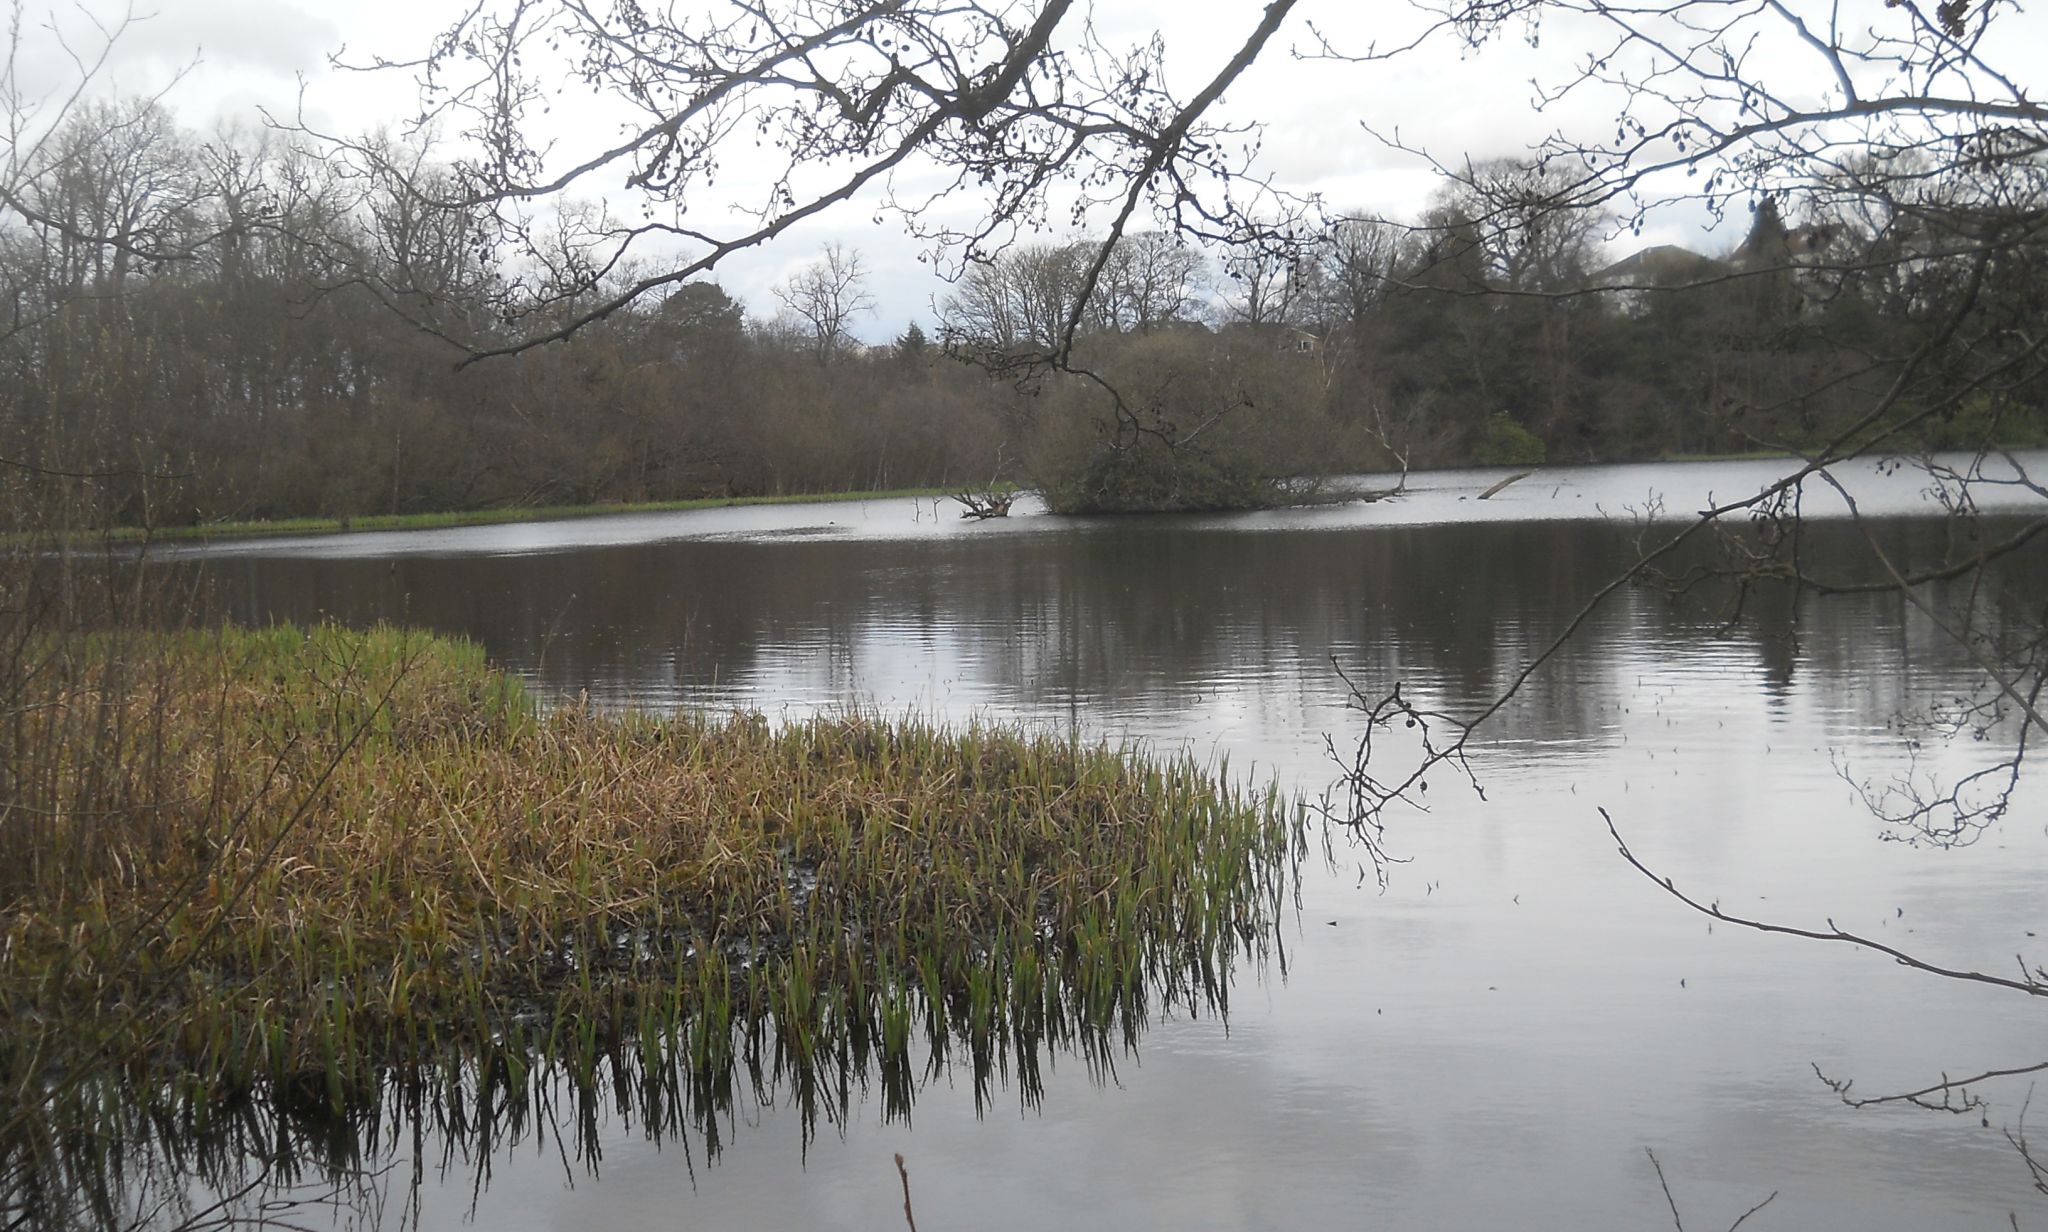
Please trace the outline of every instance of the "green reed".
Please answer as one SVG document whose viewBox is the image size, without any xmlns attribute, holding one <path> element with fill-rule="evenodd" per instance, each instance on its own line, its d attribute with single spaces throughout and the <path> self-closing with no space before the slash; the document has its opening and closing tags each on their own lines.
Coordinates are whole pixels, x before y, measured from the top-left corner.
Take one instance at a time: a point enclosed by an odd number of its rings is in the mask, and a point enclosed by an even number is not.
<svg viewBox="0 0 2048 1232">
<path fill-rule="evenodd" d="M 1077 1049 L 1098 1073 L 1163 1009 L 1222 1012 L 1235 968 L 1269 961 L 1301 842 L 1297 804 L 1194 763 L 977 722 L 958 729 L 854 715 L 773 726 L 758 716 L 663 719 L 569 707 L 543 712 L 472 645 L 400 630 L 278 629 L 76 639 L 49 650 L 67 665 L 31 689 L 0 752 L 18 794 L 5 805 L 4 936 L 0 936 L 0 1076 L 10 1097 L 0 1127 L 10 1201 L 74 1168 L 106 1186 L 124 1145 L 202 1131 L 255 1100 L 285 1116 L 365 1125 L 397 1106 L 461 1128 L 489 1124 L 563 1082 L 589 1098 L 606 1081 L 654 1126 L 694 1124 L 710 1147 L 736 1090 L 787 1094 L 810 1126 L 878 1082 L 887 1113 L 905 1111 L 921 1075 L 960 1061 L 981 1098 L 1010 1078 L 1033 1101 L 1041 1048 Z"/>
</svg>

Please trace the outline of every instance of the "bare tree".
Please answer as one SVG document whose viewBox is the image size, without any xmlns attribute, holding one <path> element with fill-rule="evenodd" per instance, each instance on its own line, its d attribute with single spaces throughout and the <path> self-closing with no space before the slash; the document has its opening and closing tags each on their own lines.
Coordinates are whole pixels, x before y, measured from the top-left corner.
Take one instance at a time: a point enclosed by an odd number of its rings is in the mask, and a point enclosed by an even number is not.
<svg viewBox="0 0 2048 1232">
<path fill-rule="evenodd" d="M 854 317 L 873 312 L 875 301 L 865 288 L 866 272 L 860 252 L 835 243 L 826 246 L 820 259 L 801 270 L 775 289 L 776 298 L 810 336 L 812 353 L 820 364 L 830 363 L 854 345 L 851 324 Z"/>
<path fill-rule="evenodd" d="M 1071 244 L 1024 243 L 969 267 L 940 308 L 948 347 L 991 356 L 1043 353 L 1057 346 L 1067 324 L 1081 308 L 1080 296 L 1085 248 Z"/>
<path fill-rule="evenodd" d="M 1404 228 L 1370 218 L 1346 217 L 1338 219 L 1312 253 L 1314 261 L 1304 269 L 1304 317 L 1326 334 L 1361 321 L 1384 299 L 1395 274 Z"/>
<path fill-rule="evenodd" d="M 189 180 L 179 174 L 179 160 L 165 150 L 168 122 L 158 94 L 115 104 L 96 97 L 116 42 L 137 19 L 131 8 L 110 22 L 82 14 L 91 31 L 82 44 L 50 18 L 42 33 L 70 63 L 72 73 L 56 91 L 43 96 L 30 95 L 22 77 L 28 37 L 26 5 L 17 0 L 8 7 L 4 50 L 0 50 L 0 225 L 44 228 L 78 251 L 78 259 L 105 274 L 110 263 L 174 259 L 189 254 L 188 235 L 170 223 L 189 204 Z"/>
<path fill-rule="evenodd" d="M 1246 177 L 1251 151 L 1205 117 L 1219 96 L 1269 44 L 1297 0 L 1273 0 L 1252 18 L 1237 52 L 1185 100 L 1167 90 L 1157 42 L 1122 50 L 1104 46 L 1074 0 L 1016 4 L 907 2 L 851 6 L 812 0 L 722 1 L 686 21 L 639 7 L 596 9 L 574 0 L 489 0 L 470 9 L 418 58 L 372 62 L 416 72 L 422 84 L 422 123 L 439 124 L 464 146 L 449 189 L 423 194 L 433 207 L 480 215 L 514 255 L 523 250 L 525 212 L 538 201 L 621 179 L 642 201 L 644 221 L 616 230 L 595 269 L 608 269 L 643 246 L 689 244 L 696 255 L 665 262 L 562 324 L 516 319 L 509 339 L 444 330 L 475 357 L 521 350 L 611 315 L 652 291 L 705 274 L 732 253 L 771 241 L 793 226 L 895 185 L 884 206 L 929 243 L 940 265 L 959 271 L 1001 251 L 1025 228 L 1038 226 L 1056 197 L 1102 208 L 1112 221 L 1081 272 L 1081 293 L 1047 355 L 1063 361 L 1116 243 L 1143 213 L 1177 232 L 1221 236 L 1241 229 L 1242 197 L 1265 192 Z M 531 122 L 543 104 L 545 73 L 570 73 L 635 113 L 628 136 L 576 150 L 544 149 Z M 775 160 L 760 201 L 725 226 L 707 223 L 698 205 L 732 135 L 755 135 Z M 968 223 L 949 221 L 933 206 L 972 194 L 980 207 Z M 339 135 L 325 136 L 331 147 L 374 162 L 377 152 Z M 897 173 L 913 169 L 935 186 L 912 196 Z"/>
<path fill-rule="evenodd" d="M 1181 237 L 1156 231 L 1128 235 L 1114 245 L 1100 283 L 1098 297 L 1090 315 L 1098 327 L 1128 332 L 1141 332 L 1193 318 L 1206 287 L 1209 263 L 1203 253 Z"/>
<path fill-rule="evenodd" d="M 1465 166 L 1437 195 L 1435 208 L 1452 229 L 1467 235 L 1477 244 L 1484 274 L 1491 285 L 1509 291 L 1550 292 L 1574 290 L 1586 285 L 1589 255 L 1610 221 L 1603 206 L 1574 199 L 1575 179 L 1561 163 L 1502 158 Z"/>
<path fill-rule="evenodd" d="M 1127 236 L 1111 246 L 1092 301 L 1082 302 L 1083 280 L 1099 245 L 1094 241 L 1018 244 L 985 262 L 972 265 L 940 306 L 949 341 L 956 350 L 1045 353 L 1060 345 L 1077 313 L 1085 329 L 1141 333 L 1193 317 L 1206 281 L 1206 259 L 1200 250 L 1165 233 L 1151 232 Z"/>
<path fill-rule="evenodd" d="M 1292 245 L 1253 245 L 1230 252 L 1222 262 L 1226 279 L 1221 294 L 1224 319 L 1252 326 L 1293 325 L 1303 304 L 1305 285 L 1300 272 L 1313 261 Z"/>
</svg>

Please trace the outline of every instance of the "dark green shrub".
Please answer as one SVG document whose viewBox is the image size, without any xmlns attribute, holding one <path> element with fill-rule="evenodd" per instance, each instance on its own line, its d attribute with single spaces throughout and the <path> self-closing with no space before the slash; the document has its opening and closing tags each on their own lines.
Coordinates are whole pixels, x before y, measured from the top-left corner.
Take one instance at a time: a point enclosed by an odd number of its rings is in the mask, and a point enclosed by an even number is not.
<svg viewBox="0 0 2048 1232">
<path fill-rule="evenodd" d="M 1546 447 L 1543 441 L 1505 412 L 1497 412 L 1488 419 L 1484 438 L 1477 457 L 1481 464 L 1493 466 L 1541 465 L 1546 459 Z"/>
</svg>

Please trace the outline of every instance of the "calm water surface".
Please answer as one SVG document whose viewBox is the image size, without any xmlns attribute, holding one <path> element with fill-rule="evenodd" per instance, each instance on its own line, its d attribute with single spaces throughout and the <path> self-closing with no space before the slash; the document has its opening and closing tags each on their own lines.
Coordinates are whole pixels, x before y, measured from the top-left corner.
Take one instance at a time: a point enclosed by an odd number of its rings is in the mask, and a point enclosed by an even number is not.
<svg viewBox="0 0 2048 1232">
<path fill-rule="evenodd" d="M 1767 603 L 1759 624 L 1719 637 L 1714 615 L 1635 590 L 1616 597 L 1489 731 L 1475 762 L 1486 798 L 1444 775 L 1431 783 L 1430 811 L 1398 814 L 1390 843 L 1405 860 L 1382 893 L 1347 849 L 1309 869 L 1285 979 L 1242 980 L 1228 1021 L 1161 1021 L 1106 1087 L 1057 1057 L 1040 1108 L 1001 1104 L 977 1117 L 967 1082 L 928 1087 L 905 1125 L 864 1104 L 808 1146 L 788 1109 L 744 1109 L 716 1162 L 612 1123 L 595 1175 L 536 1140 L 501 1155 L 480 1192 L 466 1166 L 421 1197 L 426 1228 L 797 1227 L 880 1229 L 904 1226 L 893 1153 L 907 1157 L 920 1228 L 1589 1228 L 1670 1226 L 1646 1147 L 1662 1160 L 1688 1226 L 1722 1227 L 1774 1190 L 1781 1195 L 1749 1228 L 1919 1228 L 2040 1226 L 2048 1215 L 2002 1130 L 2019 1123 L 2027 1080 L 1993 1088 L 1989 1122 L 1892 1107 L 1850 1110 L 1815 1079 L 1815 1065 L 1870 1095 L 2045 1058 L 2040 1008 L 2012 994 L 1938 982 L 1864 953 L 1708 926 L 1620 862 L 1595 806 L 1608 808 L 1639 855 L 1701 897 L 1778 921 L 1865 931 L 1951 964 L 2009 971 L 2015 954 L 2048 959 L 2042 792 L 1971 849 L 1933 852 L 1885 841 L 1846 780 L 1885 779 L 1910 768 L 1893 718 L 1952 692 L 1968 671 L 1927 620 L 1894 598 Z M 1068 519 L 1028 509 L 1004 522 L 966 523 L 931 501 L 785 506 L 216 546 L 202 562 L 227 607 L 243 619 L 403 620 L 470 637 L 551 694 L 653 708 L 758 709 L 773 716 L 847 707 L 1012 719 L 1195 751 L 1313 794 L 1333 779 L 1324 736 L 1346 745 L 1358 727 L 1332 659 L 1359 681 L 1454 707 L 1488 699 L 1626 559 L 1637 513 L 1679 513 L 1757 489 L 1782 463 L 1542 471 L 1484 504 L 1473 499 L 1501 472 L 1423 475 L 1403 501 L 1228 517 Z M 1928 509 L 1920 482 L 1856 471 L 1853 485 L 1870 510 L 1897 516 Z M 1923 751 L 1918 770 L 1947 778 L 1997 755 L 2000 739 Z M 1941 524 L 1887 520 L 1885 542 L 1919 560 L 1942 551 Z M 2037 554 L 2006 579 L 2038 612 L 2048 577 Z M 1850 527 L 1817 527 L 1817 558 L 1849 559 Z"/>
</svg>

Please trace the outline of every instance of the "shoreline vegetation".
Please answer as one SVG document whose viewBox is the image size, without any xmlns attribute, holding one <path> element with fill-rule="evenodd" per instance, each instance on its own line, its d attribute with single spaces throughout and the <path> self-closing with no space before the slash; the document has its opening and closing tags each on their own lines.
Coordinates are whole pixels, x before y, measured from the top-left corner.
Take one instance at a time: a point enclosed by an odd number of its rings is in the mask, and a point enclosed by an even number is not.
<svg viewBox="0 0 2048 1232">
<path fill-rule="evenodd" d="M 1163 1009 L 1223 1013 L 1234 968 L 1271 962 L 1305 842 L 1300 803 L 1192 761 L 1000 726 L 844 715 L 773 725 L 759 715 L 665 718 L 540 705 L 471 644 L 405 630 L 276 627 L 167 634 L 123 632 L 45 638 L 0 749 L 12 800 L 0 874 L 0 1072 L 10 1095 L 0 1131 L 0 1174 L 14 1195 L 117 1197 L 139 1154 L 184 1152 L 252 1106 L 302 1125 L 375 1126 L 394 1098 L 446 1125 L 471 1125 L 567 1084 L 585 1096 L 631 1080 L 714 1150 L 735 1090 L 789 1091 L 810 1129 L 878 1079 L 889 1115 L 904 1115 L 921 1080 L 964 1061 L 984 1100 L 998 1074 L 1032 1104 L 1042 1048 L 1080 1052 L 1099 1076 Z"/>
<path fill-rule="evenodd" d="M 76 532 L 70 537 L 119 546 L 152 542 L 182 542 L 444 529 L 473 526 L 518 524 L 647 513 L 680 512 L 706 509 L 815 503 L 824 504 L 903 499 L 959 501 L 963 488 L 956 486 L 702 498 L 647 502 L 505 507 L 356 517 L 263 519 L 152 527 L 121 526 L 105 530 Z M 1405 487 L 1355 490 L 1328 487 L 1326 480 L 1279 503 L 1304 507 L 1383 500 L 1400 495 Z M 1791 459 L 1798 455 L 1780 451 L 1751 451 L 1736 453 L 1668 454 L 1645 460 L 1646 464 Z M 1411 479 L 1438 470 L 1496 469 L 1477 465 L 1418 469 L 1404 476 Z M 1003 487 L 1006 495 L 1027 490 Z"/>
<path fill-rule="evenodd" d="M 78 532 L 78 536 L 115 544 L 441 529 L 718 508 L 813 503 L 853 503 L 878 500 L 952 498 L 958 487 L 913 488 L 701 498 L 658 501 L 535 506 L 503 506 L 494 508 L 360 516 L 258 519 L 147 527 L 119 526 L 100 531 Z"/>
</svg>

